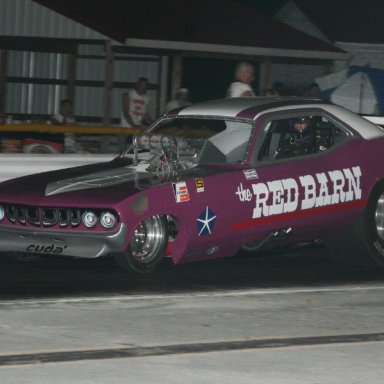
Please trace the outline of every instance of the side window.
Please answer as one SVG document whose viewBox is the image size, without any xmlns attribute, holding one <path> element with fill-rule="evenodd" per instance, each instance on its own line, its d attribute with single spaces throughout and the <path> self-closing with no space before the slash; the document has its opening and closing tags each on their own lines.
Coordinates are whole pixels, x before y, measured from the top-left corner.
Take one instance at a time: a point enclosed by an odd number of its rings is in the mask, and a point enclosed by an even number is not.
<svg viewBox="0 0 384 384">
<path fill-rule="evenodd" d="M 279 159 L 298 157 L 310 155 L 327 151 L 334 146 L 345 139 L 347 135 L 346 132 L 336 125 L 325 116 L 315 115 L 303 115 L 299 116 L 281 119 L 271 120 L 266 127 L 267 132 L 258 157 L 258 161 L 269 161 Z"/>
</svg>

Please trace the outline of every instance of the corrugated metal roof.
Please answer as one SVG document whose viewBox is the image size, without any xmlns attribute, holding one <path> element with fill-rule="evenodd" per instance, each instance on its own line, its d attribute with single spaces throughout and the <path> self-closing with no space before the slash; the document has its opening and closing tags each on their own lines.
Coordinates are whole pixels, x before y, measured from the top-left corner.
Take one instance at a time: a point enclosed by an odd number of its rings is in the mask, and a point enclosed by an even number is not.
<svg viewBox="0 0 384 384">
<path fill-rule="evenodd" d="M 0 13 L 1 17 L 0 30 L 0 35 L 11 36 L 43 37 L 46 38 L 100 39 L 107 39 L 106 36 L 84 25 L 39 4 L 30 0 L 0 0 Z"/>
<path fill-rule="evenodd" d="M 146 40 L 148 48 L 156 48 L 159 44 L 155 42 L 168 42 L 169 44 L 160 44 L 163 49 L 178 50 L 192 49 L 197 51 L 201 46 L 205 50 L 226 46 L 232 49 L 252 47 L 261 48 L 261 54 L 270 54 L 270 49 L 295 51 L 298 58 L 302 52 L 316 52 L 322 54 L 331 53 L 336 55 L 344 52 L 330 44 L 310 36 L 253 10 L 228 0 L 142 0 L 138 1 L 122 0 L 92 0 L 92 7 L 87 0 L 33 0 L 39 3 L 90 27 L 109 37 L 122 43 L 128 43 L 138 47 Z M 251 49 L 242 54 L 255 54 Z"/>
</svg>

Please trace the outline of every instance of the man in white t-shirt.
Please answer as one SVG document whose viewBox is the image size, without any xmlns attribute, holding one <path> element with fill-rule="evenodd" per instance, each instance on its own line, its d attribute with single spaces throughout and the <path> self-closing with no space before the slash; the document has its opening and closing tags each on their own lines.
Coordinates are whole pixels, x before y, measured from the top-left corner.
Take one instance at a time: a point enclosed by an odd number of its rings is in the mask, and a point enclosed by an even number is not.
<svg viewBox="0 0 384 384">
<path fill-rule="evenodd" d="M 122 97 L 122 103 L 121 126 L 129 128 L 135 127 L 139 127 L 143 125 L 148 125 L 153 121 L 148 113 L 147 109 L 149 101 L 149 98 L 146 93 L 148 86 L 148 80 L 142 76 L 138 80 L 134 89 L 128 90 L 130 91 L 124 93 Z"/>
<path fill-rule="evenodd" d="M 256 97 L 250 85 L 254 78 L 254 68 L 252 64 L 244 62 L 242 62 L 237 65 L 235 72 L 235 82 L 231 83 L 227 91 L 227 97 L 231 98 L 234 97 Z"/>
</svg>

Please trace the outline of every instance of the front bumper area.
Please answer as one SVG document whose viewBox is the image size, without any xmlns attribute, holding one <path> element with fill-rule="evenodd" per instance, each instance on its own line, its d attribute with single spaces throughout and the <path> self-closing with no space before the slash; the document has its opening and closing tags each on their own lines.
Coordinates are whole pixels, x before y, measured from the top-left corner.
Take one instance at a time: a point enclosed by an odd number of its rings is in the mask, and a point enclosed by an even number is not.
<svg viewBox="0 0 384 384">
<path fill-rule="evenodd" d="M 125 224 L 121 224 L 118 232 L 110 233 L 96 233 L 67 231 L 26 229 L 27 228 L 15 228 L 4 226 L 0 226 L 0 250 L 3 252 L 18 252 L 25 253 L 75 257 L 84 258 L 95 258 L 104 256 L 110 253 L 122 251 L 127 237 L 127 228 Z"/>
</svg>

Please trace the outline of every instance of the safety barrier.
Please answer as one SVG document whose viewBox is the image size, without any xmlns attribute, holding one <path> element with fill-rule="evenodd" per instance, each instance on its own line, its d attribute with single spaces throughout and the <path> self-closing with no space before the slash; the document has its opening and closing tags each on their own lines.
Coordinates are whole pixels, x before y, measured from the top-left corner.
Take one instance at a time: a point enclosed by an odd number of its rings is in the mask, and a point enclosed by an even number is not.
<svg viewBox="0 0 384 384">
<path fill-rule="evenodd" d="M 5 132 L 31 132 L 54 133 L 69 133 L 83 135 L 132 135 L 140 132 L 140 128 L 127 128 L 111 126 L 91 126 L 69 125 L 34 124 L 36 123 L 26 124 L 6 124 L 0 125 L 0 131 Z"/>
<path fill-rule="evenodd" d="M 121 146 L 127 141 L 124 137 L 136 134 L 141 131 L 139 128 L 125 128 L 113 126 L 55 125 L 41 123 L 23 124 L 12 124 L 0 125 L 0 153 L 44 153 L 83 152 L 98 153 L 117 152 L 121 150 Z M 116 147 L 117 139 L 110 140 L 111 137 L 120 137 L 120 145 L 119 149 L 112 149 L 108 148 L 108 142 L 114 142 Z"/>
<path fill-rule="evenodd" d="M 0 125 L 0 137 L 2 141 L 1 145 L 3 153 L 0 153 L 0 182 L 8 179 L 25 175 L 58 169 L 83 165 L 87 164 L 112 160 L 118 153 L 109 153 L 105 154 L 95 153 L 57 153 L 61 151 L 57 147 L 56 142 L 46 146 L 53 148 L 45 153 L 19 153 L 23 151 L 23 142 L 25 148 L 32 145 L 28 137 L 33 137 L 37 133 L 53 135 L 58 134 L 72 134 L 78 136 L 101 136 L 101 142 L 107 135 L 114 136 L 128 136 L 140 132 L 140 128 L 134 128 L 130 129 L 110 126 L 91 126 L 36 124 L 12 124 Z"/>
</svg>

